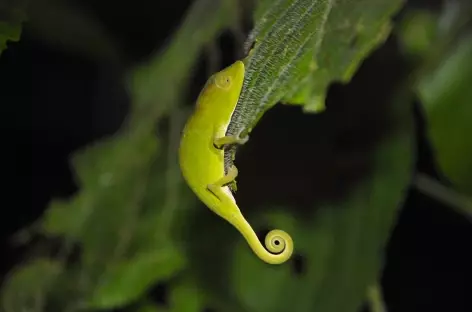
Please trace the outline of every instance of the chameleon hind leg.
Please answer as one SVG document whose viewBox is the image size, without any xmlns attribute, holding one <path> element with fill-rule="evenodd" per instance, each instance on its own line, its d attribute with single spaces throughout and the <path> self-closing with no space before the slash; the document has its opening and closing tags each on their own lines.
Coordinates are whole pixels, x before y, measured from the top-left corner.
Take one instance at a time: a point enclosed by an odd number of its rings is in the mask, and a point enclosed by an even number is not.
<svg viewBox="0 0 472 312">
<path fill-rule="evenodd" d="M 239 211 L 232 208 L 237 207 L 234 202 L 234 199 L 223 187 L 232 182 L 236 178 L 238 174 L 238 170 L 235 166 L 231 166 L 228 171 L 226 175 L 214 183 L 207 185 L 208 190 L 212 193 L 221 201 L 221 205 L 219 210 L 214 212 L 218 213 L 217 214 L 228 221 L 232 220 L 238 215 Z"/>
<path fill-rule="evenodd" d="M 279 264 L 283 263 L 289 259 L 293 252 L 293 241 L 289 234 L 281 230 L 271 230 L 266 236 L 264 246 L 260 241 L 257 235 L 251 226 L 243 216 L 234 199 L 223 186 L 227 185 L 232 180 L 237 176 L 238 172 L 236 166 L 231 166 L 227 174 L 216 182 L 207 186 L 209 191 L 213 193 L 220 201 L 219 206 L 211 210 L 227 221 L 238 230 L 247 242 L 252 251 L 262 260 L 270 264 Z"/>
<path fill-rule="evenodd" d="M 222 198 L 228 196 L 224 192 L 222 188 L 223 187 L 231 183 L 235 180 L 238 175 L 238 169 L 233 165 L 228 169 L 228 173 L 223 177 L 217 181 L 207 186 L 210 191 L 217 197 L 221 200 Z"/>
</svg>

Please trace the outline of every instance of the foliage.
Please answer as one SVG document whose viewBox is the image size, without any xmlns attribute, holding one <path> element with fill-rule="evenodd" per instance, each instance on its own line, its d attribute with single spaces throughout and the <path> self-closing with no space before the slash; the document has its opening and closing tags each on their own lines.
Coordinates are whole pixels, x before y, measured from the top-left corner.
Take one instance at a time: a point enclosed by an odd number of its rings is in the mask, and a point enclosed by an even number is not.
<svg viewBox="0 0 472 312">
<path fill-rule="evenodd" d="M 442 63 L 430 77 L 425 77 L 421 82 L 419 87 L 420 93 L 423 98 L 430 128 L 430 134 L 437 153 L 437 159 L 445 173 L 460 190 L 468 195 L 472 195 L 472 162 L 469 156 L 472 152 L 472 142 L 463 134 L 472 133 L 472 125 L 469 121 L 469 116 L 472 116 L 472 108 L 468 101 L 472 96 L 472 90 L 469 85 L 472 80 L 472 61 L 470 57 L 472 53 L 472 37 L 468 35 L 455 45 L 446 61 Z"/>
<path fill-rule="evenodd" d="M 12 42 L 20 40 L 21 30 L 21 26 L 26 18 L 24 11 L 25 2 L 21 0 L 16 1 L 7 1 L 0 3 L 0 56 L 7 47 L 8 42 Z"/>
<path fill-rule="evenodd" d="M 130 73 L 130 84 L 133 89 L 133 107 L 132 114 L 140 121 L 131 120 L 120 132 L 77 153 L 72 159 L 81 192 L 68 201 L 54 201 L 39 224 L 41 233 L 49 237 L 62 237 L 65 241 L 63 252 L 67 255 L 74 245 L 79 244 L 81 249 L 80 261 L 73 264 L 73 269 L 63 271 L 60 280 L 79 285 L 74 291 L 82 297 L 78 301 L 58 299 L 65 310 L 79 308 L 109 308 L 128 303 L 143 294 L 152 282 L 170 278 L 184 263 L 178 246 L 168 246 L 169 232 L 160 217 L 172 214 L 173 205 L 164 204 L 159 207 L 149 201 L 154 195 L 157 177 L 162 183 L 161 171 L 155 172 L 156 168 L 162 169 L 157 162 L 167 159 L 162 147 L 159 151 L 158 141 L 154 135 L 154 123 L 169 113 L 169 109 L 176 106 L 180 98 L 191 68 L 203 46 L 210 41 L 224 28 L 233 23 L 234 2 L 223 1 L 215 7 L 213 1 L 203 0 L 194 3 L 181 27 L 165 50 L 141 68 Z M 142 224 L 146 227 L 149 244 L 135 241 Z M 76 284 L 73 278 L 79 274 L 84 282 Z M 132 291 L 125 298 L 119 291 Z M 162 86 L 156 95 L 155 84 Z M 176 59 L 185 60 L 175 67 Z M 146 226 L 148 220 L 155 221 L 152 225 Z M 159 197 L 166 197 L 162 188 Z M 58 282 L 58 288 L 68 288 Z M 10 293 L 6 287 L 4 297 Z M 199 34 L 194 33 L 194 29 L 199 29 Z M 15 306 L 22 306 L 20 300 Z M 156 265 L 152 272 L 148 270 Z M 113 281 L 125 282 L 119 284 Z M 38 296 L 46 295 L 40 292 Z"/>
<path fill-rule="evenodd" d="M 350 0 L 338 1 L 331 0 L 315 1 L 308 0 L 302 1 L 285 0 L 274 2 L 270 6 L 265 1 L 255 13 L 256 24 L 245 46 L 255 45 L 247 59 L 245 80 L 239 101 L 247 112 L 241 113 L 242 117 L 235 116 L 235 124 L 239 124 L 253 115 L 253 121 L 248 124 L 242 133 L 249 132 L 266 111 L 280 101 L 287 103 L 304 105 L 306 111 L 323 111 L 325 104 L 325 94 L 330 83 L 334 81 L 348 82 L 365 56 L 386 39 L 391 29 L 390 18 L 401 6 L 403 0 L 387 1 L 377 1 L 367 0 L 359 2 Z M 228 133 L 236 132 L 230 125 Z M 370 6 L 371 10 L 359 9 Z"/>
<path fill-rule="evenodd" d="M 164 49 L 139 66 L 132 69 L 126 77 L 132 101 L 132 108 L 126 124 L 113 136 L 94 143 L 71 157 L 80 192 L 69 200 L 54 200 L 37 224 L 37 232 L 47 239 L 59 238 L 62 242 L 60 256 L 52 258 L 43 257 L 21 264 L 11 272 L 2 287 L 1 300 L 4 312 L 53 310 L 84 311 L 121 308 L 134 303 L 138 311 L 199 311 L 208 306 L 225 311 L 358 311 L 366 299 L 368 289 L 379 280 L 383 264 L 383 252 L 411 181 L 415 154 L 411 104 L 415 92 L 423 99 L 431 137 L 440 167 L 458 190 L 468 195 L 472 194 L 471 144 L 463 134 L 472 131 L 466 117 L 472 113 L 466 100 L 472 96 L 466 83 L 472 79 L 471 36 L 461 36 L 451 49 L 434 57 L 445 61 L 418 72 L 414 91 L 405 83 L 397 87 L 395 95 L 386 103 L 388 132 L 365 156 L 372 163 L 372 170 L 340 202 L 329 201 L 312 203 L 314 214 L 306 219 L 291 213 L 288 207 L 271 207 L 253 216 L 257 226 L 282 228 L 291 234 L 295 242 L 296 256 L 303 259 L 305 272 L 300 276 L 293 273 L 291 263 L 275 267 L 260 262 L 230 227 L 204 209 L 197 209 L 197 202 L 180 177 L 176 154 L 183 114 L 178 106 L 183 101 L 191 70 L 201 51 L 223 31 L 237 24 L 237 2 L 233 0 L 218 1 L 198 0 L 193 3 L 179 28 Z M 348 83 L 364 59 L 388 37 L 392 28 L 391 18 L 401 7 L 404 1 L 304 0 L 260 0 L 253 13 L 255 25 L 247 44 L 256 40 L 252 54 L 247 59 L 247 74 L 240 102 L 261 107 L 252 128 L 266 111 L 279 102 L 303 105 L 305 111 L 323 111 L 328 86 L 333 82 Z M 64 3 L 57 5 L 32 7 L 32 31 L 45 41 L 54 42 L 71 35 L 67 31 L 49 35 L 57 20 L 46 16 L 59 16 L 81 34 L 80 39 L 66 41 L 66 46 L 103 61 L 107 59 L 120 60 L 119 53 L 95 20 L 73 10 Z M 426 61 L 432 46 L 451 33 L 447 31 L 441 36 L 434 32 L 439 20 L 426 14 L 419 18 L 409 17 L 401 27 L 400 38 L 407 54 Z M 0 22 L 0 54 L 7 40 L 18 40 L 24 15 L 10 15 L 17 18 Z M 169 304 L 161 307 L 149 302 L 146 293 L 153 285 L 164 282 L 169 287 Z M 155 134 L 155 124 L 170 119 L 169 138 Z M 65 9 L 72 18 L 67 20 L 61 12 Z M 79 249 L 79 255 L 70 260 L 74 249 Z"/>
<path fill-rule="evenodd" d="M 309 65 L 309 75 L 304 77 L 302 83 L 285 96 L 284 102 L 304 105 L 305 111 L 317 111 L 324 110 L 327 88 L 332 81 L 348 83 L 364 59 L 375 49 L 384 42 L 390 33 L 392 27 L 391 18 L 402 6 L 404 0 L 388 1 L 366 0 L 359 1 L 345 0 L 342 1 L 331 1 L 331 11 L 324 22 L 322 37 L 316 45 L 314 63 Z M 362 8 L 371 8 L 366 10 Z"/>
<path fill-rule="evenodd" d="M 43 295 L 52 285 L 56 277 L 61 270 L 61 266 L 58 262 L 47 259 L 40 258 L 28 263 L 22 267 L 17 268 L 12 272 L 10 277 L 5 284 L 2 296 L 2 308 L 6 311 L 20 311 L 24 310 L 39 311 L 44 309 L 46 301 Z"/>
<path fill-rule="evenodd" d="M 472 161 L 470 156 L 472 152 L 472 144 L 466 133 L 472 133 L 472 124 L 468 121 L 472 115 L 472 108 L 468 101 L 472 96 L 472 91 L 469 85 L 472 78 L 472 37 L 470 31 L 464 33 L 457 30 L 470 19 L 472 8 L 467 2 L 456 2 L 446 7 L 445 11 L 440 15 L 419 11 L 410 12 L 409 16 L 403 20 L 400 34 L 403 46 L 406 54 L 413 57 L 426 59 L 427 66 L 421 75 L 417 77 L 415 85 L 418 95 L 423 101 L 428 127 L 428 132 L 440 170 L 453 185 L 455 190 L 467 196 L 472 196 Z M 436 191 L 436 196 L 440 196 L 454 206 L 472 216 L 472 199 L 463 198 L 459 193 L 448 200 L 448 192 L 441 191 L 430 182 L 425 181 L 427 185 L 431 185 Z M 433 48 L 442 53 L 432 53 Z"/>
</svg>

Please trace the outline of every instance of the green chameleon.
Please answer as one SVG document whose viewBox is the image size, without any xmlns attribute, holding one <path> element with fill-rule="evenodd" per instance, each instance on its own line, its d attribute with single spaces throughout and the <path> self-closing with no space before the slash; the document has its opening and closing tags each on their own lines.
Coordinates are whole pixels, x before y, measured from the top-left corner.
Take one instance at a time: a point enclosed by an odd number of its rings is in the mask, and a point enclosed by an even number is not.
<svg viewBox="0 0 472 312">
<path fill-rule="evenodd" d="M 240 139 L 234 136 L 225 136 L 231 118 L 237 106 L 238 99 L 242 88 L 245 72 L 245 67 L 243 61 L 236 61 L 235 63 L 210 77 L 198 97 L 195 110 L 185 125 L 181 139 L 179 151 L 179 158 L 181 170 L 184 178 L 189 186 L 202 202 L 208 206 L 212 211 L 232 224 L 243 236 L 255 254 L 264 261 L 270 264 L 280 264 L 286 261 L 291 257 L 293 250 L 293 242 L 289 234 L 280 230 L 273 230 L 268 233 L 265 239 L 266 250 L 259 240 L 256 234 L 241 212 L 236 202 L 229 185 L 233 184 L 238 174 L 237 168 L 233 165 L 225 170 L 224 155 L 225 148 L 237 144 L 244 144 L 249 138 Z"/>
</svg>

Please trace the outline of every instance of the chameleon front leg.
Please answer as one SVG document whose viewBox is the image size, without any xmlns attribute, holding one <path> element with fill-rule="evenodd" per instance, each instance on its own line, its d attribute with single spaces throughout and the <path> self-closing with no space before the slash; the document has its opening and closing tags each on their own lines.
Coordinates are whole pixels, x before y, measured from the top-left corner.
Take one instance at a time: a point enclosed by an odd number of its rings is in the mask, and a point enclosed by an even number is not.
<svg viewBox="0 0 472 312">
<path fill-rule="evenodd" d="M 242 145 L 246 143 L 248 141 L 249 137 L 249 136 L 244 137 L 246 138 L 241 138 L 238 136 L 225 136 L 221 137 L 215 137 L 214 141 L 213 142 L 214 146 L 218 149 L 222 149 L 226 146 L 236 144 Z"/>
<path fill-rule="evenodd" d="M 217 137 L 216 131 L 213 142 L 213 145 L 218 149 L 225 149 L 225 148 L 234 144 L 241 144 L 239 145 L 245 144 L 249 139 L 249 135 L 244 138 L 240 138 L 239 135 L 229 136 Z M 231 191 L 236 192 L 237 190 L 237 185 L 236 181 L 237 171 L 236 167 L 232 166 L 235 168 L 236 172 L 234 177 L 232 181 L 227 182 L 227 185 L 228 183 L 231 190 Z M 230 172 L 227 173 L 230 174 Z"/>
</svg>

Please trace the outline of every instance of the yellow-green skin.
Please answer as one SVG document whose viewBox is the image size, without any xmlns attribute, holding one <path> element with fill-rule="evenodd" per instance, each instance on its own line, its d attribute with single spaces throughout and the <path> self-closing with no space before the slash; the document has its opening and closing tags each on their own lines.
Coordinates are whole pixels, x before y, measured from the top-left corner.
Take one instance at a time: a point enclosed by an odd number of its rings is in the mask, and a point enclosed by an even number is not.
<svg viewBox="0 0 472 312">
<path fill-rule="evenodd" d="M 183 176 L 189 186 L 202 202 L 214 212 L 234 226 L 243 236 L 255 254 L 264 261 L 270 264 L 280 264 L 286 261 L 291 257 L 293 250 L 293 242 L 291 238 L 286 232 L 279 230 L 273 230 L 266 235 L 265 242 L 266 250 L 259 240 L 253 229 L 245 219 L 236 203 L 228 184 L 233 183 L 238 173 L 237 169 L 233 166 L 225 174 L 224 163 L 224 147 L 233 144 L 244 144 L 246 140 L 232 137 L 225 137 L 225 133 L 234 111 L 241 91 L 244 78 L 245 68 L 243 62 L 238 61 L 210 77 L 198 98 L 195 111 L 188 121 L 184 129 L 180 144 L 179 155 L 180 165 Z"/>
</svg>

